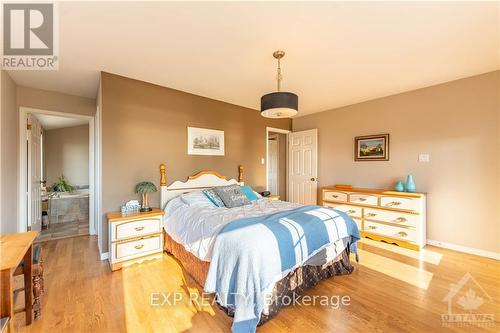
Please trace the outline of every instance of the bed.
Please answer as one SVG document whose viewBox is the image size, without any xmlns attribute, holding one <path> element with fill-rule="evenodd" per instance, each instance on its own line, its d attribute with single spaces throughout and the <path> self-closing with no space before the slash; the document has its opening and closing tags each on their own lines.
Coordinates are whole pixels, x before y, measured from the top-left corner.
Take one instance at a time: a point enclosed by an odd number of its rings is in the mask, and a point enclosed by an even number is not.
<svg viewBox="0 0 500 333">
<path fill-rule="evenodd" d="M 165 164 L 160 167 L 161 207 L 165 212 L 164 223 L 164 250 L 173 255 L 200 286 L 207 292 L 215 292 L 218 304 L 227 314 L 234 317 L 233 332 L 255 332 L 255 327 L 265 322 L 278 313 L 279 309 L 301 295 L 303 291 L 317 284 L 322 280 L 333 276 L 350 274 L 354 270 L 349 255 L 359 237 L 357 229 L 334 239 L 332 238 L 318 246 L 315 252 L 305 255 L 297 240 L 290 243 L 294 248 L 290 251 L 282 249 L 288 242 L 279 240 L 278 231 L 270 230 L 271 238 L 263 242 L 266 244 L 276 242 L 277 250 L 271 250 L 265 254 L 266 260 L 274 255 L 278 264 L 284 265 L 286 257 L 283 253 L 293 252 L 294 261 L 284 268 L 277 269 L 272 261 L 260 264 L 261 256 L 252 253 L 262 248 L 261 240 L 268 230 L 278 225 L 284 229 L 279 221 L 294 220 L 288 224 L 294 226 L 301 215 L 318 219 L 333 223 L 324 216 L 326 212 L 330 218 L 334 213 L 336 225 L 355 224 L 347 215 L 327 208 L 309 207 L 297 204 L 260 198 L 247 205 L 234 208 L 214 208 L 207 205 L 187 204 L 182 198 L 190 193 L 218 186 L 243 185 L 243 166 L 238 167 L 238 180 L 229 179 L 215 171 L 203 171 L 191 176 L 185 181 L 176 181 L 167 187 Z M 245 312 L 234 296 L 226 296 L 233 291 L 236 295 L 238 284 L 245 285 L 267 275 L 273 275 L 272 281 L 263 279 L 265 287 L 254 288 L 250 294 L 257 295 Z M 255 304 L 263 303 L 261 296 L 267 300 L 257 311 Z M 253 278 L 238 283 L 238 278 L 243 279 L 253 274 Z M 224 283 L 234 289 L 219 289 Z M 251 272 L 242 276 L 240 272 L 246 269 Z M 278 276 L 275 272 L 267 273 L 268 269 L 280 271 Z M 240 243 L 246 243 L 245 248 L 240 249 Z M 228 266 L 232 262 L 238 262 L 237 266 Z M 239 262 L 251 262 L 245 266 Z M 262 225 L 267 225 L 267 229 L 262 230 Z M 235 251 L 223 250 L 229 247 Z M 315 223 L 315 229 L 321 223 Z M 226 278 L 227 272 L 233 272 Z M 314 239 L 321 238 L 317 234 Z M 241 236 L 245 241 L 241 242 Z"/>
</svg>

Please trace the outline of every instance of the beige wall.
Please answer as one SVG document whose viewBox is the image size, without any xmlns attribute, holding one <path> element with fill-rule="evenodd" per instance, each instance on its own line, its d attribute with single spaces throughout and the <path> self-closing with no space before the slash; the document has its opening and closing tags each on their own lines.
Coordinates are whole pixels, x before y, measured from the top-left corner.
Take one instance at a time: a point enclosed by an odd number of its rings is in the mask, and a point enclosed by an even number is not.
<svg viewBox="0 0 500 333">
<path fill-rule="evenodd" d="M 92 116 L 96 113 L 96 100 L 94 99 L 71 95 L 55 92 L 20 86 L 17 86 L 17 100 L 18 106 L 28 107 L 45 110 L 69 113 Z"/>
<path fill-rule="evenodd" d="M 1 183 L 0 234 L 13 233 L 17 231 L 17 169 L 17 123 L 16 100 L 16 85 L 5 70 L 1 70 L 1 115 L 0 119 L 1 127 L 1 148 L 1 166 L 0 185 Z"/>
<path fill-rule="evenodd" d="M 445 242 L 499 253 L 499 153 L 499 71 L 473 77 L 336 109 L 294 119 L 293 124 L 294 132 L 318 127 L 319 143 L 319 185 L 350 184 L 357 186 L 392 188 L 396 180 L 405 178 L 407 174 L 413 174 L 419 191 L 428 192 L 427 239 Z M 355 136 L 390 132 L 390 162 L 353 162 L 353 141 Z M 430 153 L 430 163 L 418 163 L 418 153 Z"/>
<path fill-rule="evenodd" d="M 83 125 L 74 127 L 55 129 L 45 131 L 44 151 L 45 161 L 45 172 L 47 183 L 47 187 L 53 185 L 63 174 L 70 184 L 80 186 L 89 185 L 89 125 Z"/>
<path fill-rule="evenodd" d="M 228 177 L 236 178 L 238 174 L 238 164 L 245 166 L 245 181 L 257 190 L 263 190 L 266 184 L 265 165 L 261 165 L 261 158 L 265 158 L 266 140 L 266 126 L 287 129 L 291 128 L 291 120 L 271 120 L 261 117 L 258 111 L 127 78 L 106 73 L 102 73 L 102 124 L 103 212 L 118 210 L 120 205 L 131 199 L 138 198 L 134 193 L 134 186 L 138 181 L 149 180 L 159 186 L 159 164 L 167 163 L 167 181 L 184 180 L 188 176 L 203 169 L 217 170 Z M 225 130 L 225 156 L 187 156 L 187 130 L 188 126 Z M 107 223 L 103 222 L 103 251 L 107 251 Z M 159 206 L 159 194 L 154 194 L 151 200 L 152 205 Z"/>
</svg>

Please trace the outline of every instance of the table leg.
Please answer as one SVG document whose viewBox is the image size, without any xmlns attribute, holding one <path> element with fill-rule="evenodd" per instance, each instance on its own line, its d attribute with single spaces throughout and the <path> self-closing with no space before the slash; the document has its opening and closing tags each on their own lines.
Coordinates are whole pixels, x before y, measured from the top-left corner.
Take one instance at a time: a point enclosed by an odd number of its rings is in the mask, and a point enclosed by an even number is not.
<svg viewBox="0 0 500 333">
<path fill-rule="evenodd" d="M 32 312 L 33 304 L 33 295 L 32 272 L 32 264 L 33 260 L 32 255 L 32 244 L 26 253 L 24 257 L 24 275 L 25 297 L 25 311 L 26 325 L 30 325 L 32 322 L 33 310 Z"/>
<path fill-rule="evenodd" d="M 0 310 L 0 318 L 9 317 L 9 325 L 8 323 L 9 332 L 14 332 L 14 313 L 13 290 L 13 273 L 10 269 L 6 269 L 1 271 L 1 281 Z"/>
</svg>

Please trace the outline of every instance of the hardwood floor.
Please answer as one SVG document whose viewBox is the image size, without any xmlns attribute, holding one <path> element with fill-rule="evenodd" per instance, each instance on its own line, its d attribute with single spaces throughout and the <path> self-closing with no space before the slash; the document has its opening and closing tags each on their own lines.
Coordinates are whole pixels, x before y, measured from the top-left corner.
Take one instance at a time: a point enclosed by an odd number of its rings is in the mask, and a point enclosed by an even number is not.
<svg viewBox="0 0 500 333">
<path fill-rule="evenodd" d="M 500 262 L 428 246 L 422 253 L 366 240 L 360 246 L 360 261 L 352 275 L 332 278 L 309 290 L 305 295 L 349 296 L 350 304 L 336 308 L 332 306 L 310 305 L 290 306 L 284 309 L 273 319 L 258 328 L 258 332 L 466 332 L 498 332 L 500 328 Z M 213 305 L 190 302 L 188 295 L 199 294 L 200 290 L 194 282 L 182 269 L 175 259 L 165 254 L 163 259 L 143 263 L 112 273 L 106 260 L 100 262 L 95 237 L 83 236 L 43 242 L 43 255 L 45 263 L 45 294 L 43 298 L 42 318 L 29 326 L 24 326 L 24 314 L 18 314 L 15 321 L 17 332 L 230 332 L 231 319 Z M 444 327 L 441 315 L 447 313 L 448 305 L 444 300 L 450 289 L 450 284 L 457 284 L 469 272 L 478 285 L 472 279 L 468 280 L 452 301 L 452 313 L 494 314 L 494 322 L 489 326 L 479 328 L 476 324 L 461 328 L 460 323 L 452 323 Z M 151 306 L 151 293 L 176 293 L 184 297 L 175 305 Z M 482 303 L 476 310 L 464 310 L 460 303 L 471 308 Z M 165 299 L 158 297 L 156 303 Z M 168 301 L 174 303 L 172 296 Z"/>
</svg>

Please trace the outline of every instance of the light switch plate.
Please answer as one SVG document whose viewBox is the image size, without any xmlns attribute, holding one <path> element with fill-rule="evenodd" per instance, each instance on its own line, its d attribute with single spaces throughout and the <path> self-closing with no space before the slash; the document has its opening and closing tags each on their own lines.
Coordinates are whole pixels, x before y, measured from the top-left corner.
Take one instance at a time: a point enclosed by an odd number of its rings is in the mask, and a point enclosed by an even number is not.
<svg viewBox="0 0 500 333">
<path fill-rule="evenodd" d="M 261 158 L 261 164 L 264 165 L 265 163 L 265 159 L 263 158 Z"/>
<path fill-rule="evenodd" d="M 429 154 L 421 153 L 423 154 L 419 154 L 419 159 L 418 157 L 419 162 L 428 162 L 430 161 L 430 157 Z"/>
</svg>

